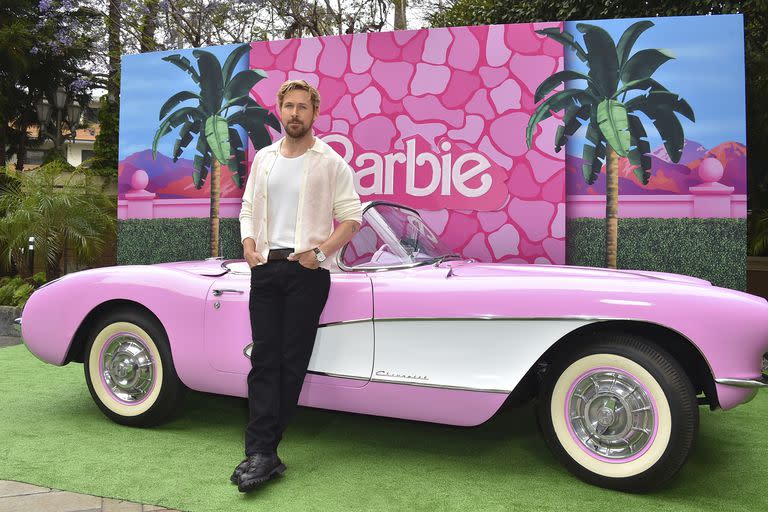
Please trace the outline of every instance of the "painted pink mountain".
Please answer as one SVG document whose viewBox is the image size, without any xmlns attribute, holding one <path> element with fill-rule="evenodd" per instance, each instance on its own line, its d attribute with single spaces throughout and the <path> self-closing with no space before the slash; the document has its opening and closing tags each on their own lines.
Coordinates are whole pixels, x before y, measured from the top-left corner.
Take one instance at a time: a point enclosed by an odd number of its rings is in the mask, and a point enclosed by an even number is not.
<svg viewBox="0 0 768 512">
<path fill-rule="evenodd" d="M 210 198 L 210 184 L 208 178 L 200 190 L 195 188 L 192 176 L 194 169 L 192 160 L 180 159 L 175 163 L 169 157 L 157 152 L 157 159 L 152 159 L 152 150 L 144 150 L 131 155 L 121 161 L 118 166 L 118 199 L 124 199 L 125 193 L 131 189 L 130 182 L 134 172 L 139 169 L 143 170 L 149 175 L 149 183 L 145 190 L 156 193 L 158 198 L 168 199 L 187 198 Z M 242 197 L 242 192 L 233 181 L 227 166 L 221 166 L 221 198 L 237 198 Z"/>
<path fill-rule="evenodd" d="M 720 183 L 734 187 L 734 194 L 746 194 L 746 147 L 738 142 L 724 142 L 709 151 L 696 141 L 686 141 L 680 162 L 676 164 L 671 162 L 663 146 L 650 153 L 652 162 L 651 177 L 648 184 L 644 185 L 635 177 L 632 166 L 626 158 L 621 158 L 619 162 L 619 193 L 630 195 L 675 194 L 689 194 L 689 187 L 701 184 L 697 170 L 699 165 L 704 158 L 715 157 L 724 165 L 724 173 Z M 594 184 L 588 185 L 584 180 L 582 172 L 583 159 L 569 154 L 566 159 L 566 189 L 568 195 L 605 195 L 605 165 Z"/>
<path fill-rule="evenodd" d="M 686 139 L 684 145 L 681 157 L 678 164 L 686 165 L 691 162 L 700 158 L 707 152 L 707 149 L 698 142 L 692 141 Z M 662 145 L 651 153 L 661 160 L 668 163 L 672 163 L 671 159 L 668 155 L 666 148 Z"/>
</svg>

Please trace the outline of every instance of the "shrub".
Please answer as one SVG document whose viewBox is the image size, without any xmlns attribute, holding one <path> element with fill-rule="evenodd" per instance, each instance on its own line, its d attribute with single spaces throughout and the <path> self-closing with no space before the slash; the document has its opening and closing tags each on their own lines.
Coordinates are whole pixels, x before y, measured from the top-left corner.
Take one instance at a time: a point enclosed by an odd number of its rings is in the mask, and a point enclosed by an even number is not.
<svg viewBox="0 0 768 512">
<path fill-rule="evenodd" d="M 69 252 L 73 253 L 79 262 L 86 264 L 96 260 L 103 250 L 105 241 L 113 237 L 115 226 L 113 198 L 102 191 L 101 186 L 94 183 L 87 169 L 73 169 L 65 162 L 55 160 L 32 171 L 16 174 L 16 180 L 5 187 L 0 195 L 0 212 L 4 213 L 0 218 L 0 268 L 8 269 L 14 267 L 24 273 L 26 263 L 23 251 L 32 235 L 36 241 L 36 251 L 45 257 L 46 273 L 48 279 L 58 277 L 61 259 Z"/>
<path fill-rule="evenodd" d="M 25 279 L 20 276 L 6 277 L 0 278 L 0 305 L 7 306 L 13 306 L 22 309 L 34 290 L 46 282 L 45 278 L 45 274 L 41 272 L 36 274 L 31 278 Z"/>
</svg>

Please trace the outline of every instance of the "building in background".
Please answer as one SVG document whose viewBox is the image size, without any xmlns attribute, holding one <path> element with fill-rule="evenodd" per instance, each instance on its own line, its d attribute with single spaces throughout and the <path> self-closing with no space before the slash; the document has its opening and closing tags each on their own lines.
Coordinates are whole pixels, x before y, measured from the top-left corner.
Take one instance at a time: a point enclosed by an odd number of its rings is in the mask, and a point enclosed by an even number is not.
<svg viewBox="0 0 768 512">
<path fill-rule="evenodd" d="M 68 163 L 73 166 L 78 166 L 93 157 L 93 149 L 96 137 L 99 133 L 98 113 L 99 109 L 99 102 L 94 98 L 83 111 L 80 118 L 81 128 L 77 129 L 74 140 L 69 137 L 69 133 L 65 130 L 65 139 L 62 146 Z M 35 144 L 38 138 L 38 126 L 34 125 L 27 130 L 29 142 L 24 161 L 24 170 L 32 169 L 42 165 L 48 153 L 54 146 L 53 141 L 48 138 L 40 145 Z M 15 165 L 17 161 L 17 154 L 8 159 L 8 165 Z"/>
</svg>

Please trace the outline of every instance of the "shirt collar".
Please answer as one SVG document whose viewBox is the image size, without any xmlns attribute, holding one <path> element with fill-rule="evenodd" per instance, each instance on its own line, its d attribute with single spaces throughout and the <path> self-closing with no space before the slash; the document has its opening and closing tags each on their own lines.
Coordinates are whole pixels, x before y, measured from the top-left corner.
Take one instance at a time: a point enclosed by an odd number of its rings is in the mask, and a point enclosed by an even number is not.
<svg viewBox="0 0 768 512">
<path fill-rule="evenodd" d="M 322 141 L 319 137 L 315 136 L 315 141 L 313 145 L 309 149 L 309 151 L 314 151 L 320 153 L 325 153 L 328 147 L 326 143 Z M 278 152 L 281 144 L 285 137 L 281 137 L 281 138 L 265 148 L 266 151 L 271 152 Z"/>
</svg>

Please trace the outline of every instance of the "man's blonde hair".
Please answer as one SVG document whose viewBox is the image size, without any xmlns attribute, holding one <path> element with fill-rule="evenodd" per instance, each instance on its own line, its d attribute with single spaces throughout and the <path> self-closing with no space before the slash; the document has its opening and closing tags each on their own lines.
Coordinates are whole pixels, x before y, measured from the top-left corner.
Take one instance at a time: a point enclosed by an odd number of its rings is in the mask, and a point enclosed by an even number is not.
<svg viewBox="0 0 768 512">
<path fill-rule="evenodd" d="M 277 94 L 277 99 L 278 107 L 282 109 L 283 100 L 286 94 L 292 91 L 301 90 L 308 92 L 315 111 L 319 111 L 320 101 L 320 96 L 317 89 L 304 80 L 288 80 L 282 84 Z"/>
</svg>

